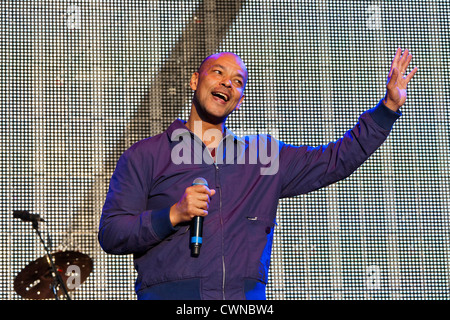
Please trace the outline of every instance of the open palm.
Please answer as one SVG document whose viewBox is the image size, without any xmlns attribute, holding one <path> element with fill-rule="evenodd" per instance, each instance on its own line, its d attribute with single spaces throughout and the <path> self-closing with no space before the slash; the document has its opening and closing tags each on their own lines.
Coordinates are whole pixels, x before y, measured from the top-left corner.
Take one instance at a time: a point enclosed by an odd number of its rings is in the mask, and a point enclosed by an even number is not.
<svg viewBox="0 0 450 320">
<path fill-rule="evenodd" d="M 407 86 L 410 81 L 419 68 L 415 67 L 408 75 L 404 76 L 407 68 L 412 58 L 412 56 L 407 48 L 402 55 L 402 49 L 398 48 L 396 52 L 395 56 L 392 62 L 388 77 L 386 88 L 386 93 L 384 103 L 387 107 L 394 111 L 398 111 L 401 106 L 405 103 L 407 96 Z"/>
</svg>

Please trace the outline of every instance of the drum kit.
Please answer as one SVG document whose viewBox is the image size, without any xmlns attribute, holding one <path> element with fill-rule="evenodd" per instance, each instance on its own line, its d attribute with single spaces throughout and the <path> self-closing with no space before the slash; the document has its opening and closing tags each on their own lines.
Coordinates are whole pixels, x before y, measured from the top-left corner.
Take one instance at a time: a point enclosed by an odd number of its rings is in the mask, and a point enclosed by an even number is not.
<svg viewBox="0 0 450 320">
<path fill-rule="evenodd" d="M 44 247 L 46 254 L 30 263 L 18 274 L 14 280 L 14 289 L 22 298 L 35 300 L 46 299 L 54 299 L 58 300 L 62 299 L 71 300 L 69 293 L 79 287 L 88 277 L 93 269 L 93 261 L 88 255 L 75 251 L 58 251 L 51 254 L 39 230 L 38 221 L 45 221 L 36 214 L 31 214 L 26 211 L 14 211 L 14 217 L 26 221 L 32 222 L 32 225 L 38 235 L 40 240 Z"/>
</svg>

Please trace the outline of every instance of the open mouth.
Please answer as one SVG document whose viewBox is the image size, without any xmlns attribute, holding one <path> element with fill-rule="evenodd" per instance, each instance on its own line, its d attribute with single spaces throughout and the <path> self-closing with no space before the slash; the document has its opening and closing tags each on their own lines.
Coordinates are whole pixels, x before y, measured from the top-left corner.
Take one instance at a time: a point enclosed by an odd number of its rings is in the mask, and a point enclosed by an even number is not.
<svg viewBox="0 0 450 320">
<path fill-rule="evenodd" d="M 225 102 L 227 102 L 229 99 L 228 95 L 224 94 L 226 93 L 218 92 L 212 92 L 212 94 L 213 96 L 218 98 Z"/>
</svg>

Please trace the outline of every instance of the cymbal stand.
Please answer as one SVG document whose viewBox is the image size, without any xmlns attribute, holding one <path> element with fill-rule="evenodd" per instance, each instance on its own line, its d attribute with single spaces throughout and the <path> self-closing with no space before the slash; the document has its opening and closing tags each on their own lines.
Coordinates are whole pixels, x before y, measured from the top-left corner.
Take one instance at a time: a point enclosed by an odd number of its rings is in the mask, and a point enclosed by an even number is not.
<svg viewBox="0 0 450 320">
<path fill-rule="evenodd" d="M 59 285 L 62 289 L 67 300 L 71 300 L 71 298 L 68 292 L 68 290 L 66 286 L 59 273 L 58 273 L 53 261 L 53 258 L 45 242 L 42 237 L 41 232 L 39 231 L 39 227 L 38 222 L 35 218 L 32 222 L 32 225 L 38 235 L 41 242 L 45 250 L 46 254 L 47 260 L 52 270 L 52 275 L 53 279 L 52 283 L 51 288 L 55 296 L 55 300 L 59 300 L 58 291 L 58 287 Z"/>
</svg>

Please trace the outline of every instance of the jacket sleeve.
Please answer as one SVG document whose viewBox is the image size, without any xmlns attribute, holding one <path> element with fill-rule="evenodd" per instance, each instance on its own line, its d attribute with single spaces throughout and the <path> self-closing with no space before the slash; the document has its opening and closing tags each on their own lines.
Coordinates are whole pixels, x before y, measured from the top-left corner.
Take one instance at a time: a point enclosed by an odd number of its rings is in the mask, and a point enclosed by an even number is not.
<svg viewBox="0 0 450 320">
<path fill-rule="evenodd" d="M 172 226 L 169 216 L 170 208 L 163 208 L 159 210 L 146 210 L 148 194 L 151 182 L 151 172 L 149 172 L 151 166 L 147 165 L 148 161 L 141 157 L 137 151 L 131 148 L 120 157 L 115 170 L 111 178 L 109 188 L 103 208 L 99 227 L 98 240 L 103 250 L 108 253 L 115 254 L 124 254 L 137 253 L 145 251 L 157 244 L 170 234 L 176 231 Z"/>
<path fill-rule="evenodd" d="M 280 145 L 280 166 L 282 177 L 281 198 L 307 193 L 329 185 L 345 178 L 350 175 L 369 158 L 386 139 L 394 123 L 401 115 L 387 108 L 380 100 L 376 107 L 364 112 L 360 117 L 358 123 L 341 138 L 334 142 L 316 147 L 304 146 L 295 146 L 287 144 Z"/>
</svg>

